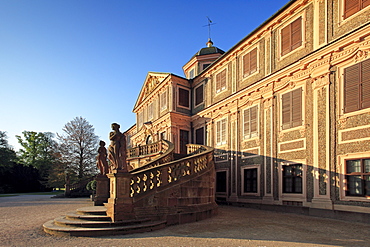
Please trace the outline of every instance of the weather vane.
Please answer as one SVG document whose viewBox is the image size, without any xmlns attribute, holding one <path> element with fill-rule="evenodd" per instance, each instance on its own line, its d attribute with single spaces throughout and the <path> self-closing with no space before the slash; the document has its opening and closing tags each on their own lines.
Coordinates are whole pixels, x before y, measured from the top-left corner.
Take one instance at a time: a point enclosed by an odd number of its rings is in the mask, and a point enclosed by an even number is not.
<svg viewBox="0 0 370 247">
<path fill-rule="evenodd" d="M 202 26 L 204 27 L 208 26 L 208 32 L 209 40 L 211 40 L 211 25 L 213 25 L 217 23 L 212 23 L 212 22 L 208 16 L 207 15 L 208 23 L 209 24 Z"/>
</svg>

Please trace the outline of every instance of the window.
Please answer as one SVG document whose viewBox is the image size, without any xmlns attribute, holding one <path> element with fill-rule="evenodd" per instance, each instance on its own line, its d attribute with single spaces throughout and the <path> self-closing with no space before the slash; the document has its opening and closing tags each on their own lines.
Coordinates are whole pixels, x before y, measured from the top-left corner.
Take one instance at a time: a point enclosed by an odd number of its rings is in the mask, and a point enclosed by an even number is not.
<svg viewBox="0 0 370 247">
<path fill-rule="evenodd" d="M 218 93 L 226 89 L 226 69 L 224 69 L 224 70 L 217 74 L 216 77 L 216 93 Z"/>
<path fill-rule="evenodd" d="M 243 111 L 243 135 L 244 139 L 247 139 L 258 136 L 258 124 L 257 126 L 258 107 L 256 106 L 254 106 Z"/>
<path fill-rule="evenodd" d="M 164 91 L 164 92 L 160 94 L 160 108 L 161 110 L 165 110 L 167 107 L 167 91 Z"/>
<path fill-rule="evenodd" d="M 282 95 L 282 103 L 281 101 L 282 107 L 282 130 L 300 126 L 302 125 L 302 87 L 297 89 L 289 92 Z"/>
<path fill-rule="evenodd" d="M 138 113 L 137 116 L 138 120 L 137 118 L 138 124 L 138 128 L 141 128 L 143 124 L 143 111 L 142 111 Z"/>
<path fill-rule="evenodd" d="M 258 169 L 256 168 L 246 168 L 243 173 L 244 177 L 243 190 L 244 193 L 257 193 L 258 191 Z"/>
<path fill-rule="evenodd" d="M 297 193 L 302 194 L 302 179 L 303 175 L 302 164 L 291 164 L 287 165 L 283 165 L 283 193 Z"/>
<path fill-rule="evenodd" d="M 195 144 L 205 145 L 204 138 L 204 127 L 202 127 L 197 129 L 196 128 L 195 135 Z"/>
<path fill-rule="evenodd" d="M 211 63 L 207 63 L 202 65 L 202 70 L 206 69 L 210 64 Z"/>
<path fill-rule="evenodd" d="M 294 21 L 290 24 L 282 29 L 281 32 L 281 56 L 283 56 L 301 46 L 302 44 L 302 17 L 300 17 Z"/>
<path fill-rule="evenodd" d="M 216 145 L 221 145 L 226 144 L 226 119 L 223 119 L 216 122 Z"/>
<path fill-rule="evenodd" d="M 243 73 L 244 77 L 249 75 L 252 74 L 257 71 L 257 48 L 254 48 L 254 49 L 245 55 L 243 57 Z"/>
<path fill-rule="evenodd" d="M 370 196 L 370 158 L 366 159 L 346 160 L 346 177 L 347 183 L 346 194 L 349 196 Z"/>
<path fill-rule="evenodd" d="M 201 85 L 196 88 L 195 91 L 195 106 L 199 105 L 199 104 L 203 103 L 204 97 L 204 87 L 202 83 Z"/>
<path fill-rule="evenodd" d="M 370 107 L 370 59 L 369 59 L 357 64 L 356 64 L 344 69 L 344 113 L 347 113 L 363 109 Z"/>
<path fill-rule="evenodd" d="M 179 102 L 178 100 L 178 105 L 184 107 L 189 108 L 190 104 L 189 106 L 189 90 L 182 88 L 178 88 L 179 100 L 178 98 Z"/>
<path fill-rule="evenodd" d="M 216 172 L 216 192 L 221 193 L 226 193 L 227 191 L 227 172 L 225 171 L 218 171 L 220 172 Z"/>
<path fill-rule="evenodd" d="M 190 69 L 189 75 L 189 79 L 193 79 L 194 77 L 194 69 L 192 69 L 191 71 Z"/>
<path fill-rule="evenodd" d="M 344 0 L 344 19 L 345 19 L 360 11 L 361 10 L 370 5 L 370 0 Z"/>
<path fill-rule="evenodd" d="M 150 103 L 148 106 L 148 120 L 152 120 L 153 118 L 153 103 Z"/>
</svg>

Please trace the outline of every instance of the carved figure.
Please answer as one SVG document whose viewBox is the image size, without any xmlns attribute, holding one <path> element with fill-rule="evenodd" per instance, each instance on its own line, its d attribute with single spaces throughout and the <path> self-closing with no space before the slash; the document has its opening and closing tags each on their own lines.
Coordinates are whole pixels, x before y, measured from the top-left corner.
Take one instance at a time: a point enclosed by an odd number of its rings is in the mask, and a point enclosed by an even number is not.
<svg viewBox="0 0 370 247">
<path fill-rule="evenodd" d="M 120 125 L 114 122 L 111 126 L 113 131 L 111 132 L 110 133 L 109 138 L 111 142 L 108 149 L 108 158 L 110 162 L 111 169 L 114 170 L 122 170 L 127 171 L 126 158 L 126 140 L 124 134 L 123 134 L 119 131 Z"/>
<path fill-rule="evenodd" d="M 101 176 L 102 175 L 106 175 L 108 172 L 109 174 L 109 169 L 107 159 L 107 150 L 105 147 L 105 143 L 104 141 L 100 141 L 99 143 L 100 147 L 98 149 L 97 162 L 97 166 L 100 171 Z"/>
</svg>

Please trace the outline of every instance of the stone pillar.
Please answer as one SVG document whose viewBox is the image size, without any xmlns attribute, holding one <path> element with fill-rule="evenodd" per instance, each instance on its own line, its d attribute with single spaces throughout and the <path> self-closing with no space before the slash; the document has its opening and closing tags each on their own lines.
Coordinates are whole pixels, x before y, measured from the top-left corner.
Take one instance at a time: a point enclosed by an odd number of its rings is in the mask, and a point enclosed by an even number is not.
<svg viewBox="0 0 370 247">
<path fill-rule="evenodd" d="M 103 206 L 104 204 L 104 203 L 108 202 L 108 198 L 110 197 L 109 179 L 106 175 L 98 174 L 95 180 L 96 180 L 97 183 L 96 186 L 96 193 L 94 199 L 94 206 Z"/>
<path fill-rule="evenodd" d="M 110 181 L 110 197 L 105 205 L 107 209 L 107 214 L 112 220 L 114 222 L 130 219 L 134 218 L 133 204 L 133 200 L 130 196 L 130 188 L 131 174 L 120 170 L 114 170 L 113 173 L 107 174 Z"/>
</svg>

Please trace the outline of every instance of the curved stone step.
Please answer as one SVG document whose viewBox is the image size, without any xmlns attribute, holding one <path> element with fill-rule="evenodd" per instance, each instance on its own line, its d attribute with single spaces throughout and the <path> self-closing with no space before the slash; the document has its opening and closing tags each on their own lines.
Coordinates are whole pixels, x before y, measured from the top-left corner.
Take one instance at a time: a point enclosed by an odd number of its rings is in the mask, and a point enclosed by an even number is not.
<svg viewBox="0 0 370 247">
<path fill-rule="evenodd" d="M 96 228 L 81 227 L 63 226 L 55 225 L 54 220 L 50 220 L 43 225 L 44 231 L 50 234 L 57 236 L 98 236 L 115 235 L 119 235 L 145 232 L 157 230 L 164 228 L 166 225 L 166 221 L 155 221 L 147 222 L 135 225 L 123 226 L 102 227 Z"/>
<path fill-rule="evenodd" d="M 111 220 L 107 221 L 99 221 L 79 220 L 74 220 L 68 219 L 64 216 L 54 219 L 54 224 L 59 226 L 63 226 L 91 228 L 113 227 L 120 226 L 125 226 L 139 224 L 143 223 L 148 222 L 151 220 L 149 219 L 135 219 L 116 222 L 112 222 Z"/>
<path fill-rule="evenodd" d="M 67 213 L 65 217 L 70 220 L 78 220 L 99 221 L 111 221 L 111 219 L 109 216 L 105 215 L 100 215 L 92 214 L 94 215 L 86 214 L 80 214 L 73 212 L 69 213 Z"/>
<path fill-rule="evenodd" d="M 80 208 L 76 210 L 77 214 L 86 215 L 106 215 L 106 212 L 107 208 L 103 206 L 89 206 L 91 207 L 86 207 Z"/>
</svg>

